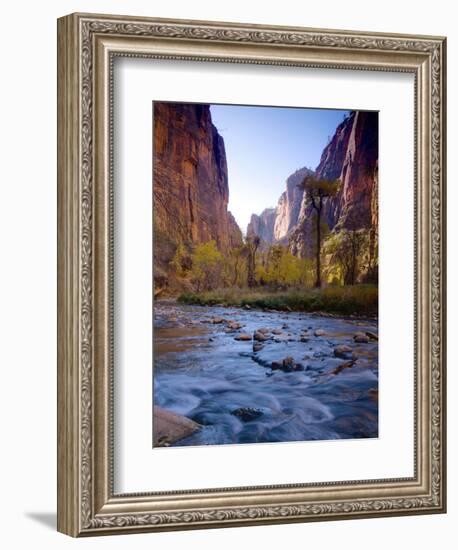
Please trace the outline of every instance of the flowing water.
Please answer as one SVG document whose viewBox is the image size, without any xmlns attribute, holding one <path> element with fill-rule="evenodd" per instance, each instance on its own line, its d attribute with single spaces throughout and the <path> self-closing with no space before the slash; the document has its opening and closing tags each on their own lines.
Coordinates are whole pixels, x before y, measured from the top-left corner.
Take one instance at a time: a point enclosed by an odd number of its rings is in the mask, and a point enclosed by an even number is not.
<svg viewBox="0 0 458 550">
<path fill-rule="evenodd" d="M 174 302 L 156 302 L 154 313 L 154 404 L 194 420 L 204 427 L 173 445 L 198 445 L 321 440 L 347 438 L 372 438 L 378 436 L 378 341 L 372 338 L 367 343 L 355 343 L 353 337 L 358 332 L 377 334 L 377 321 L 330 317 L 313 314 L 180 305 Z M 253 351 L 254 341 L 242 341 L 234 339 L 241 333 L 252 335 L 258 329 L 265 329 L 266 340 Z M 334 348 L 339 345 L 349 346 L 352 350 L 343 358 L 335 357 Z M 235 322 L 243 326 L 237 330 L 229 328 Z"/>
</svg>

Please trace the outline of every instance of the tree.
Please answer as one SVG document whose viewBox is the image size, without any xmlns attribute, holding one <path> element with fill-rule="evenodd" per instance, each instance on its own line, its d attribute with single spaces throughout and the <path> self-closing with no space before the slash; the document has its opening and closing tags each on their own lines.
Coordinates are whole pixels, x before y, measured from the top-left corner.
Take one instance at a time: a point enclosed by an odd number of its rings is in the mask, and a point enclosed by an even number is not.
<svg viewBox="0 0 458 550">
<path fill-rule="evenodd" d="M 264 262 L 257 266 L 256 272 L 258 280 L 264 283 L 281 287 L 288 287 L 295 286 L 300 284 L 307 285 L 310 271 L 309 260 L 299 258 L 293 255 L 289 250 L 287 246 L 275 244 L 270 247 L 265 255 Z"/>
<path fill-rule="evenodd" d="M 173 258 L 170 262 L 171 267 L 173 268 L 177 276 L 184 277 L 191 268 L 191 259 L 189 256 L 185 247 L 182 243 L 179 243 L 177 247 Z"/>
<path fill-rule="evenodd" d="M 270 283 L 280 283 L 280 272 L 281 262 L 284 251 L 284 247 L 281 245 L 272 245 L 268 251 L 267 260 L 267 269 L 266 273 L 267 277 L 267 281 Z"/>
<path fill-rule="evenodd" d="M 196 246 L 192 255 L 192 276 L 197 288 L 197 292 L 204 290 L 209 290 L 218 286 L 223 265 L 223 256 L 217 247 L 216 242 L 213 240 Z"/>
<path fill-rule="evenodd" d="M 359 269 L 359 265 L 364 247 L 366 243 L 366 235 L 364 230 L 355 230 L 353 229 L 346 232 L 346 246 L 343 251 L 344 255 L 346 255 L 346 263 L 347 267 L 345 275 L 345 284 L 355 285 L 357 281 Z"/>
<path fill-rule="evenodd" d="M 240 274 L 242 266 L 244 254 L 244 245 L 230 249 L 230 261 L 232 269 L 232 285 L 236 287 L 240 279 Z"/>
<path fill-rule="evenodd" d="M 253 235 L 247 238 L 245 249 L 245 255 L 247 262 L 247 285 L 251 288 L 256 286 L 255 269 L 256 271 L 256 253 L 260 244 L 260 239 L 258 235 Z"/>
<path fill-rule="evenodd" d="M 378 283 L 378 234 L 376 228 L 372 227 L 369 231 L 368 258 L 367 272 L 364 277 L 364 282 L 369 283 Z"/>
<path fill-rule="evenodd" d="M 367 231 L 363 229 L 343 229 L 332 236 L 330 240 L 326 243 L 326 248 L 331 256 L 331 264 L 335 265 L 342 281 L 346 285 L 354 285 L 357 281 L 361 270 L 364 254 L 368 246 Z"/>
<path fill-rule="evenodd" d="M 322 216 L 323 208 L 328 198 L 335 196 L 339 189 L 339 180 L 331 181 L 333 180 L 318 179 L 313 176 L 306 176 L 301 185 L 305 192 L 306 196 L 316 215 L 316 272 L 315 287 L 321 287 L 321 247 L 322 243 L 321 232 Z"/>
</svg>

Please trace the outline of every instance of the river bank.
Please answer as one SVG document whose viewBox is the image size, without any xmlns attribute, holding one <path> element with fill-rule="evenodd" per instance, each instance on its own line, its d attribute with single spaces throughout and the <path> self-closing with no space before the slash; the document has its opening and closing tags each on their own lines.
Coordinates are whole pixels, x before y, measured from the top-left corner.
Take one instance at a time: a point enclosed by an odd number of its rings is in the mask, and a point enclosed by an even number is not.
<svg viewBox="0 0 458 550">
<path fill-rule="evenodd" d="M 309 288 L 278 290 L 261 287 L 253 289 L 247 288 L 238 288 L 220 289 L 198 293 L 185 293 L 178 297 L 178 303 L 211 306 L 217 306 L 250 307 L 271 310 L 284 311 L 315 312 L 367 317 L 376 317 L 378 310 L 378 287 L 374 285 L 353 285 L 351 286 L 331 286 L 320 288 Z"/>
<path fill-rule="evenodd" d="M 243 308 L 187 305 L 169 301 L 156 301 L 154 311 L 154 405 L 190 419 L 201 427 L 187 437 L 177 440 L 162 437 L 161 445 L 201 445 L 378 437 L 378 327 L 376 319 L 356 319 L 298 312 L 267 311 Z"/>
</svg>

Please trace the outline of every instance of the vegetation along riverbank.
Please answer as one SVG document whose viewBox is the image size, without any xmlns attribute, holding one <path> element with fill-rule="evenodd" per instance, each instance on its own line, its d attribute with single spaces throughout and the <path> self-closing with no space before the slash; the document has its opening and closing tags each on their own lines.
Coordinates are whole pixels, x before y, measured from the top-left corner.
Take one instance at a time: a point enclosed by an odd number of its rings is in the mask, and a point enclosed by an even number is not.
<svg viewBox="0 0 458 550">
<path fill-rule="evenodd" d="M 280 290 L 258 289 L 244 289 L 234 288 L 214 290 L 198 293 L 187 293 L 180 295 L 178 299 L 178 303 L 208 306 L 213 306 L 217 305 L 239 307 L 249 307 L 282 311 L 320 312 L 345 315 L 368 316 L 376 316 L 378 309 L 378 287 L 374 285 L 355 285 L 320 288 L 308 288 Z"/>
</svg>

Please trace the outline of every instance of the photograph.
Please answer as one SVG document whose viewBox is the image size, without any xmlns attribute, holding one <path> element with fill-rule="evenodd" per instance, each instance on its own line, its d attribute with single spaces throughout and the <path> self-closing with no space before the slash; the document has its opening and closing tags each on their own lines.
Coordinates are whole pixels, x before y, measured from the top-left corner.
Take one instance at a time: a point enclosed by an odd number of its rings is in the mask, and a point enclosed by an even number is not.
<svg viewBox="0 0 458 550">
<path fill-rule="evenodd" d="M 370 438 L 378 438 L 378 112 L 325 109 L 153 102 L 153 278 L 154 282 L 153 377 L 153 447 L 184 446 Z"/>
</svg>

